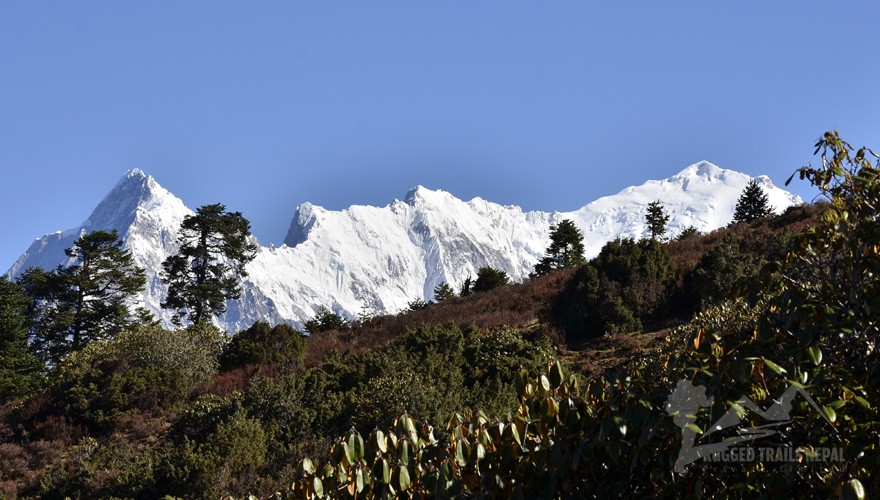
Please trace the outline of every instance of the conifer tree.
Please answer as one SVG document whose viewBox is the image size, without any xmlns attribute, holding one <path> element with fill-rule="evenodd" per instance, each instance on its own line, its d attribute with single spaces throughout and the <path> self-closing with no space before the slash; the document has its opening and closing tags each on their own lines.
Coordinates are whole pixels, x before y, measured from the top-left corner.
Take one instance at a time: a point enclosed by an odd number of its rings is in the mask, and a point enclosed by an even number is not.
<svg viewBox="0 0 880 500">
<path fill-rule="evenodd" d="M 143 269 L 135 265 L 130 252 L 124 248 L 117 232 L 95 231 L 82 235 L 65 253 L 73 260 L 73 264 L 50 271 L 34 268 L 27 270 L 18 281 L 33 301 L 34 319 L 34 341 L 38 351 L 47 361 L 58 362 L 69 352 L 80 349 L 92 341 L 111 337 L 132 324 L 132 316 L 128 302 L 131 296 L 141 291 L 146 281 Z"/>
<path fill-rule="evenodd" d="M 480 268 L 477 273 L 477 278 L 472 289 L 474 292 L 487 291 L 509 283 L 509 276 L 503 271 L 487 266 Z"/>
<path fill-rule="evenodd" d="M 666 227 L 669 220 L 670 216 L 665 213 L 663 205 L 658 200 L 653 202 L 649 203 L 646 216 L 646 221 L 652 240 L 662 239 L 664 234 L 666 233 Z"/>
<path fill-rule="evenodd" d="M 322 307 L 318 311 L 315 317 L 305 323 L 305 327 L 306 331 L 312 334 L 334 330 L 347 330 L 350 326 L 348 322 L 341 316 L 326 308 Z"/>
<path fill-rule="evenodd" d="M 416 298 L 408 302 L 407 307 L 409 311 L 416 311 L 426 309 L 429 305 L 429 303 L 420 298 Z"/>
<path fill-rule="evenodd" d="M 550 235 L 551 243 L 548 247 L 543 258 L 536 264 L 534 274 L 539 276 L 546 274 L 555 269 L 574 267 L 585 264 L 583 236 L 572 220 L 564 219 L 559 224 L 550 226 Z"/>
<path fill-rule="evenodd" d="M 245 267 L 255 256 L 256 246 L 247 241 L 250 234 L 250 225 L 240 212 L 227 212 L 222 204 L 200 206 L 195 215 L 184 217 L 178 237 L 179 253 L 169 257 L 163 263 L 163 282 L 168 285 L 168 294 L 162 308 L 177 310 L 173 320 L 180 325 L 184 317 L 195 323 L 209 320 L 213 315 L 225 313 L 227 300 L 236 299 L 240 296 L 240 278 L 248 276 Z"/>
<path fill-rule="evenodd" d="M 473 281 L 470 275 L 464 281 L 461 287 L 459 295 L 461 297 L 465 297 L 471 294 L 472 292 Z"/>
<path fill-rule="evenodd" d="M 448 283 L 444 282 L 434 287 L 434 301 L 438 303 L 454 298 L 455 298 L 455 293 L 451 286 Z"/>
<path fill-rule="evenodd" d="M 10 281 L 3 275 L 0 279 L 0 405 L 11 399 L 27 395 L 31 391 L 35 389 L 38 384 L 42 367 L 39 361 L 28 348 L 28 298 L 17 284 Z"/>
<path fill-rule="evenodd" d="M 737 202 L 733 219 L 733 223 L 745 222 L 749 222 L 772 214 L 773 210 L 769 203 L 769 197 L 755 180 L 751 180 L 744 189 Z"/>
<path fill-rule="evenodd" d="M 698 236 L 702 233 L 694 226 L 692 225 L 687 227 L 679 233 L 679 235 L 675 238 L 678 242 L 692 237 Z"/>
</svg>

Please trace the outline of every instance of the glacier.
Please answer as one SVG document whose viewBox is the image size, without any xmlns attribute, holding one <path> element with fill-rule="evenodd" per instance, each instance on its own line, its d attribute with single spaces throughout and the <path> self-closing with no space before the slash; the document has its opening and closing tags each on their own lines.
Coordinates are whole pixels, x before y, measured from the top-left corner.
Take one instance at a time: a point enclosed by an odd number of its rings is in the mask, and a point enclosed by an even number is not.
<svg viewBox="0 0 880 500">
<path fill-rule="evenodd" d="M 667 233 L 674 236 L 690 225 L 706 232 L 729 224 L 738 198 L 751 176 L 701 161 L 666 179 L 650 181 L 595 200 L 572 212 L 523 211 L 519 206 L 504 206 L 479 198 L 464 202 L 447 192 L 418 186 L 384 207 L 354 206 L 335 212 L 306 202 L 297 207 L 282 246 L 259 246 L 255 259 L 246 267 L 249 275 L 243 282 L 241 298 L 227 302 L 227 312 L 215 323 L 233 333 L 256 322 L 287 323 L 299 328 L 324 307 L 351 319 L 363 311 L 376 315 L 400 312 L 415 298 L 430 299 L 435 286 L 446 281 L 456 289 L 483 265 L 505 270 L 515 282 L 527 278 L 549 243 L 549 225 L 571 218 L 583 233 L 587 257 L 596 256 L 606 242 L 619 237 L 646 238 L 645 210 L 649 202 L 659 200 L 670 217 Z M 176 251 L 176 233 L 184 217 L 194 212 L 139 168 L 128 171 L 81 226 L 38 238 L 9 269 L 8 275 L 15 277 L 31 266 L 49 268 L 71 264 L 64 252 L 81 234 L 95 230 L 117 230 L 138 264 L 146 269 L 147 285 L 134 304 L 148 309 L 169 325 L 171 314 L 159 307 L 166 291 L 160 276 L 162 262 Z M 801 203 L 800 198 L 774 185 L 765 175 L 753 178 L 763 187 L 776 211 Z"/>
</svg>

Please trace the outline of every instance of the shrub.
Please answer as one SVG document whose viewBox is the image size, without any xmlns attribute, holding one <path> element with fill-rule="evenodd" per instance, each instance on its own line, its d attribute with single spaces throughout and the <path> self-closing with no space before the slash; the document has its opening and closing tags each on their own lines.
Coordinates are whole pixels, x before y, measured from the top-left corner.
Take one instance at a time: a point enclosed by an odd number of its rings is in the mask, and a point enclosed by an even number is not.
<svg viewBox="0 0 880 500">
<path fill-rule="evenodd" d="M 669 314 L 669 304 L 675 288 L 677 275 L 674 264 L 665 245 L 653 240 L 617 239 L 606 244 L 598 257 L 577 271 L 557 299 L 554 308 L 554 322 L 566 332 L 567 339 L 574 342 L 599 336 L 611 332 L 628 332 L 641 329 L 643 324 L 657 322 Z"/>
<path fill-rule="evenodd" d="M 349 328 L 349 323 L 341 316 L 325 308 L 321 308 L 318 312 L 315 317 L 305 323 L 305 329 L 311 334 L 336 330 L 345 330 Z"/>
<path fill-rule="evenodd" d="M 207 324 L 198 324 L 187 329 L 171 331 L 156 326 L 138 327 L 120 334 L 112 340 L 94 342 L 82 350 L 70 354 L 50 375 L 52 393 L 70 414 L 84 419 L 92 424 L 105 425 L 117 414 L 135 408 L 148 411 L 174 406 L 183 402 L 196 388 L 216 371 L 218 365 L 217 358 L 227 340 L 226 334 Z"/>
<path fill-rule="evenodd" d="M 509 283 L 509 276 L 503 271 L 488 266 L 479 268 L 472 290 L 478 292 L 491 290 Z"/>
<path fill-rule="evenodd" d="M 257 322 L 251 327 L 236 334 L 227 345 L 220 358 L 222 370 L 226 370 L 250 364 L 268 364 L 297 365 L 302 363 L 306 347 L 306 341 L 302 334 L 287 324 L 282 324 L 271 327 L 265 322 Z"/>
</svg>

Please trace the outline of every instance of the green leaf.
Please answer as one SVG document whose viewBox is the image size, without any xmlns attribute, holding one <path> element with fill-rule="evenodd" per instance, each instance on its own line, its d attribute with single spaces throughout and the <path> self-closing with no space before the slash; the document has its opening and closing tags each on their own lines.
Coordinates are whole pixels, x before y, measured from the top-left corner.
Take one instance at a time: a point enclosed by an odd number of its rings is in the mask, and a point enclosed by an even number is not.
<svg viewBox="0 0 880 500">
<path fill-rule="evenodd" d="M 685 427 L 699 434 L 703 434 L 703 432 L 701 428 L 692 423 L 688 423 Z"/>
<path fill-rule="evenodd" d="M 812 363 L 817 366 L 821 364 L 823 357 L 821 350 L 815 346 L 809 346 L 806 351 L 809 358 Z"/>
<path fill-rule="evenodd" d="M 854 396 L 854 400 L 861 406 L 866 409 L 871 409 L 871 405 L 870 404 L 867 400 L 860 396 Z"/>
<path fill-rule="evenodd" d="M 316 476 L 316 477 L 313 478 L 313 488 L 316 496 L 320 497 L 324 495 L 324 491 L 323 484 L 320 478 Z"/>
<path fill-rule="evenodd" d="M 399 470 L 399 488 L 401 492 L 409 489 L 411 483 L 409 474 L 408 470 L 405 466 L 401 466 Z"/>
<path fill-rule="evenodd" d="M 551 387 L 549 379 L 544 375 L 540 375 L 540 383 L 541 387 L 545 392 L 549 392 Z"/>
<path fill-rule="evenodd" d="M 766 366 L 776 373 L 780 375 L 781 375 L 786 372 L 786 370 L 775 363 L 774 362 L 764 358 L 764 362 Z"/>
<path fill-rule="evenodd" d="M 517 425 L 513 424 L 510 427 L 511 433 L 514 440 L 517 444 L 517 445 L 522 446 L 521 436 L 517 427 Z"/>
<path fill-rule="evenodd" d="M 841 489 L 841 498 L 848 500 L 864 500 L 866 497 L 865 489 L 861 482 L 857 479 L 853 479 L 846 483 L 845 483 Z"/>
<path fill-rule="evenodd" d="M 316 469 L 312 461 L 307 457 L 302 460 L 301 469 L 307 474 L 312 474 L 314 473 Z"/>
<path fill-rule="evenodd" d="M 359 468 L 358 469 L 355 476 L 355 483 L 357 492 L 363 491 L 364 487 L 364 478 L 363 469 Z"/>
<path fill-rule="evenodd" d="M 832 407 L 828 406 L 823 406 L 822 410 L 828 420 L 832 423 L 836 421 L 836 413 Z"/>
<path fill-rule="evenodd" d="M 382 481 L 387 484 L 391 482 L 391 469 L 388 460 L 384 459 L 382 461 Z"/>
<path fill-rule="evenodd" d="M 352 465 L 356 462 L 354 447 L 351 439 L 350 439 L 342 445 L 348 465 Z"/>
<path fill-rule="evenodd" d="M 459 440 L 456 445 L 456 460 L 459 466 L 463 467 L 467 466 L 468 460 L 468 451 L 466 443 L 462 440 Z"/>
<path fill-rule="evenodd" d="M 475 448 L 475 452 L 476 458 L 477 460 L 481 460 L 485 458 L 485 449 L 483 445 L 479 443 L 478 443 Z"/>
<path fill-rule="evenodd" d="M 364 457 L 364 442 L 362 438 L 359 433 L 355 432 L 355 433 L 350 434 L 347 444 L 351 451 L 352 463 L 356 462 Z"/>
<path fill-rule="evenodd" d="M 550 381 L 553 387 L 558 387 L 562 382 L 564 380 L 564 376 L 560 362 L 557 359 L 553 364 L 550 370 Z"/>
<path fill-rule="evenodd" d="M 409 441 L 405 440 L 401 440 L 398 444 L 397 454 L 398 458 L 403 464 L 408 465 L 410 460 L 410 445 Z"/>
<path fill-rule="evenodd" d="M 380 453 L 387 453 L 387 445 L 384 433 L 380 430 L 376 430 L 374 434 L 375 444 Z"/>
</svg>

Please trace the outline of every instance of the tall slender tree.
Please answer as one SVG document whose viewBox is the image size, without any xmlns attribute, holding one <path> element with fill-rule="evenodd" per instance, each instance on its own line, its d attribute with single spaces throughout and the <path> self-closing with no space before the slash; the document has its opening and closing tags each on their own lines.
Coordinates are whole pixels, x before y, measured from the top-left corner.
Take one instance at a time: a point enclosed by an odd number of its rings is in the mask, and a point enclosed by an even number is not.
<svg viewBox="0 0 880 500">
<path fill-rule="evenodd" d="M 769 197 L 755 180 L 751 180 L 746 186 L 738 199 L 735 209 L 733 223 L 746 222 L 750 222 L 756 219 L 768 216 L 773 213 L 773 209 L 769 203 Z"/>
<path fill-rule="evenodd" d="M 565 219 L 557 224 L 550 226 L 550 235 L 551 243 L 548 247 L 543 258 L 536 264 L 534 274 L 539 276 L 546 274 L 555 269 L 574 267 L 585 264 L 583 236 L 571 219 Z"/>
<path fill-rule="evenodd" d="M 645 219 L 647 224 L 651 239 L 654 240 L 662 239 L 666 232 L 667 224 L 670 219 L 670 216 L 666 214 L 663 206 L 658 199 L 657 201 L 649 203 Z"/>
<path fill-rule="evenodd" d="M 31 298 L 34 316 L 33 329 L 34 341 L 39 353 L 48 361 L 57 362 L 70 352 L 81 348 L 93 341 L 114 336 L 132 323 L 132 316 L 129 306 L 129 297 L 141 291 L 146 281 L 144 270 L 135 264 L 130 251 L 124 248 L 117 232 L 95 231 L 82 235 L 64 252 L 74 261 L 71 265 L 50 271 L 34 268 L 28 269 L 17 281 Z"/>
<path fill-rule="evenodd" d="M 471 294 L 472 292 L 473 281 L 470 275 L 469 275 L 462 284 L 459 294 L 460 297 L 465 297 Z"/>
<path fill-rule="evenodd" d="M 195 214 L 184 218 L 178 237 L 179 253 L 164 260 L 162 280 L 168 287 L 168 294 L 162 308 L 177 310 L 173 320 L 180 325 L 185 317 L 194 324 L 209 320 L 212 316 L 224 313 L 226 309 L 226 300 L 237 299 L 240 295 L 240 279 L 247 276 L 245 266 L 255 257 L 256 246 L 248 242 L 250 234 L 250 225 L 240 212 L 227 212 L 223 204 L 213 204 L 200 207 Z"/>
</svg>

